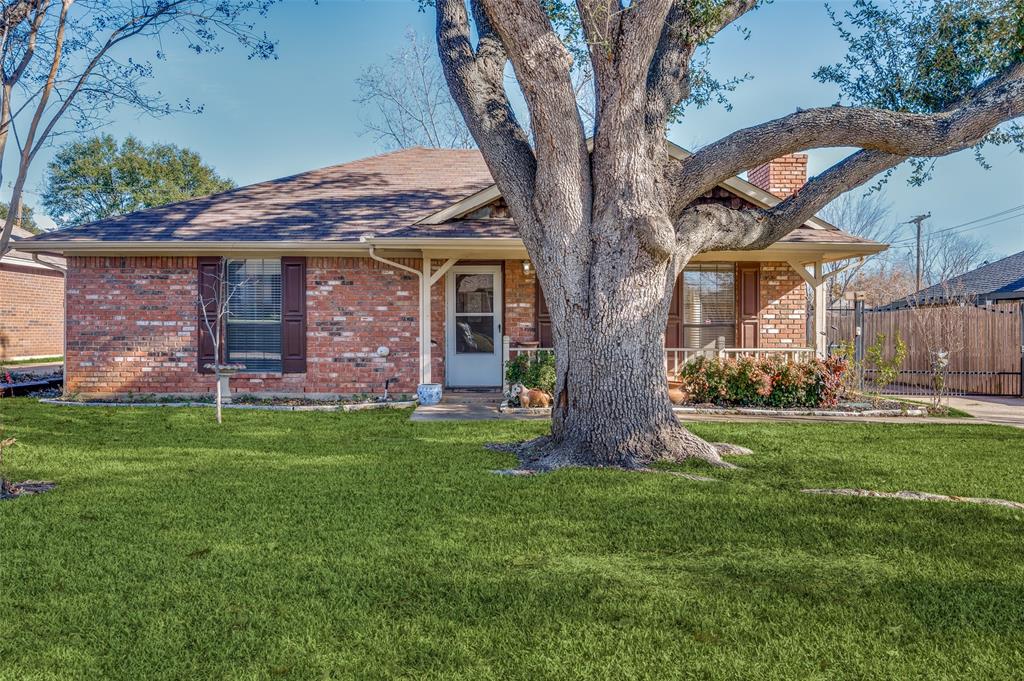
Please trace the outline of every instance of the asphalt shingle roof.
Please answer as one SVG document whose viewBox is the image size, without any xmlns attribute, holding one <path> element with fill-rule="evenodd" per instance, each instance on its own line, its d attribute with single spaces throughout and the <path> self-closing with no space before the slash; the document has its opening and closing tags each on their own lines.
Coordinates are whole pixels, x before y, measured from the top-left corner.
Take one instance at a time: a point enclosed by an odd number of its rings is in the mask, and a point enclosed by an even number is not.
<svg viewBox="0 0 1024 681">
<path fill-rule="evenodd" d="M 269 241 L 282 240 L 357 241 L 361 235 L 405 227 L 493 183 L 479 151 L 411 148 L 243 187 L 208 196 L 131 213 L 41 235 L 36 241 L 100 240 L 105 241 Z"/>
<path fill-rule="evenodd" d="M 958 296 L 968 296 L 983 300 L 988 299 L 992 300 L 1024 298 L 1024 250 L 1002 259 L 982 266 L 976 269 L 954 278 L 943 284 L 938 284 L 922 290 L 914 297 L 920 302 L 944 300 L 947 295 Z"/>
<path fill-rule="evenodd" d="M 357 242 L 368 233 L 381 238 L 440 238 L 519 237 L 513 220 L 501 218 L 455 220 L 439 225 L 417 225 L 418 221 L 493 184 L 488 168 L 478 150 L 431 149 L 419 147 L 401 150 L 247 186 L 208 196 L 140 211 L 40 235 L 33 242 L 99 241 L 103 242 L 314 241 L 333 243 Z M 796 243 L 874 244 L 836 229 L 814 229 L 805 225 L 781 240 Z"/>
</svg>

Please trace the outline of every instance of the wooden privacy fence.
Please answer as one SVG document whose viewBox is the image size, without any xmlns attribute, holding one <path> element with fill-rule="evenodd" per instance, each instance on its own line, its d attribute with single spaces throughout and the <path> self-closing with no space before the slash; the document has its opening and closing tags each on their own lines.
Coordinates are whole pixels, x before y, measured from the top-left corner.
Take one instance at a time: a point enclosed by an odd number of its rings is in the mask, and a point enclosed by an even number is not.
<svg viewBox="0 0 1024 681">
<path fill-rule="evenodd" d="M 954 394 L 976 394 L 1024 397 L 1024 303 L 1014 302 L 995 305 L 974 305 L 909 308 L 891 310 L 853 309 L 829 310 L 826 316 L 829 346 L 832 351 L 840 344 L 854 342 L 858 359 L 864 357 L 866 348 L 875 342 L 879 333 L 886 336 L 884 355 L 889 359 L 893 356 L 895 338 L 897 333 L 907 345 L 907 354 L 894 381 L 884 392 L 925 394 L 932 392 L 934 351 L 945 350 L 948 363 L 943 373 L 946 392 Z M 867 366 L 864 379 L 870 384 L 877 373 Z"/>
</svg>

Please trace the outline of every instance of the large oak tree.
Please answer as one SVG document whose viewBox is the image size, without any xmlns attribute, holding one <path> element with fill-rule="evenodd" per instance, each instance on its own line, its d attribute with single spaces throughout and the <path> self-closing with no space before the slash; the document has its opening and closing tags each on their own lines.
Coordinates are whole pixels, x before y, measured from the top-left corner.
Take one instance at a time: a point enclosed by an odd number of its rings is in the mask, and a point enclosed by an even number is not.
<svg viewBox="0 0 1024 681">
<path fill-rule="evenodd" d="M 806 109 L 735 132 L 676 162 L 667 156 L 665 127 L 694 96 L 696 55 L 713 37 L 759 5 L 756 0 L 583 0 L 435 0 L 436 38 L 448 85 L 508 205 L 539 276 L 552 317 L 557 365 L 557 382 L 551 435 L 520 449 L 525 465 L 546 468 L 568 465 L 646 466 L 654 460 L 696 458 L 724 466 L 722 446 L 703 441 L 678 425 L 667 398 L 662 345 L 671 289 L 689 259 L 705 251 L 762 249 L 792 231 L 836 197 L 908 161 L 915 164 L 915 180 L 929 172 L 927 159 L 990 142 L 1021 142 L 1020 128 L 1002 125 L 1024 114 L 1024 41 L 1020 0 L 899 0 L 891 10 L 862 0 L 835 22 L 851 48 L 844 62 L 819 69 L 818 79 L 838 84 L 844 104 Z M 721 204 L 693 203 L 723 180 L 788 153 L 822 147 L 855 147 L 856 152 L 812 179 L 796 194 L 769 210 L 735 210 Z M 571 77 L 575 58 L 589 58 L 596 106 L 592 131 L 583 126 Z M 528 109 L 530 133 L 518 122 L 506 88 L 506 66 L 509 62 Z"/>
</svg>

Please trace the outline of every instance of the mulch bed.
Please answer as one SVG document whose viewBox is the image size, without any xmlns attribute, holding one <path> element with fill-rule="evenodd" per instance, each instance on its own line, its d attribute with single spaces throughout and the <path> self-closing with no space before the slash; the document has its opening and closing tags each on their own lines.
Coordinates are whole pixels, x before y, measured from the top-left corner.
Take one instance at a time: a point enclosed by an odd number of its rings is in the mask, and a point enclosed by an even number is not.
<svg viewBox="0 0 1024 681">
<path fill-rule="evenodd" d="M 61 372 L 54 372 L 50 374 L 41 374 L 25 372 L 5 371 L 0 371 L 0 397 L 8 397 L 19 396 L 60 387 L 63 382 L 63 376 Z"/>
</svg>

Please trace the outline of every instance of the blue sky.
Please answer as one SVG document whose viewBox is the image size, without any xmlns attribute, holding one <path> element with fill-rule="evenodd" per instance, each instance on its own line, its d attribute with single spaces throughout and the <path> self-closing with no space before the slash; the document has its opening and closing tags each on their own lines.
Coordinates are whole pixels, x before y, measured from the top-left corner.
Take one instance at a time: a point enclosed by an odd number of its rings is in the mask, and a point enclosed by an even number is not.
<svg viewBox="0 0 1024 681">
<path fill-rule="evenodd" d="M 196 56 L 167 44 L 168 60 L 157 64 L 157 86 L 172 102 L 188 98 L 205 106 L 204 114 L 153 119 L 122 111 L 106 131 L 119 137 L 133 134 L 147 141 L 171 142 L 194 149 L 222 173 L 241 185 L 359 158 L 379 151 L 370 137 L 361 136 L 355 77 L 368 65 L 381 62 L 401 45 L 406 26 L 431 36 L 433 15 L 418 12 L 415 0 L 322 0 L 318 6 L 307 0 L 287 0 L 273 9 L 265 28 L 279 43 L 279 59 L 272 62 L 248 61 L 241 50 L 229 48 L 219 55 Z M 734 111 L 728 113 L 716 106 L 692 114 L 670 131 L 671 140 L 694 149 L 738 128 L 807 107 L 834 103 L 835 88 L 814 82 L 810 75 L 817 66 L 838 60 L 844 51 L 820 1 L 777 0 L 743 20 L 752 35 L 745 42 L 737 31 L 726 31 L 712 48 L 712 70 L 719 78 L 748 72 L 755 77 L 733 94 Z M 990 171 L 977 166 L 969 151 L 939 160 L 935 179 L 923 188 L 909 188 L 901 177 L 891 181 L 885 193 L 899 221 L 930 210 L 933 217 L 926 225 L 934 229 L 949 227 L 1024 204 L 1024 157 L 1007 147 L 989 151 Z M 1024 250 L 1024 217 L 965 233 L 988 241 L 997 256 Z M 811 151 L 809 173 L 820 172 L 848 151 Z M 36 205 L 45 163 L 38 163 L 29 184 L 28 202 Z M 135 45 L 131 56 L 150 57 L 154 45 Z"/>
</svg>

